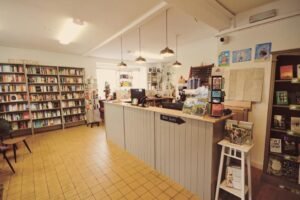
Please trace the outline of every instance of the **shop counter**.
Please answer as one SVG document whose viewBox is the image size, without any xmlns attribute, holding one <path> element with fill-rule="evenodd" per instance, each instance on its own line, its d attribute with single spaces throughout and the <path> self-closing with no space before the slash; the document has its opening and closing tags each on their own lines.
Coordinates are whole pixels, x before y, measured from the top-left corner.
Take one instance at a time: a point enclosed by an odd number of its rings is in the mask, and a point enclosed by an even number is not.
<svg viewBox="0 0 300 200">
<path fill-rule="evenodd" d="M 124 103 L 119 103 L 105 102 L 105 117 L 106 135 L 107 139 L 142 160 L 150 166 L 191 191 L 199 196 L 200 199 L 207 200 L 213 199 L 217 179 L 217 175 L 220 153 L 217 144 L 224 136 L 223 132 L 225 121 L 233 115 L 226 116 L 219 118 L 214 118 L 206 116 L 203 117 L 185 114 L 180 111 L 154 107 L 148 107 L 144 108 Z"/>
</svg>

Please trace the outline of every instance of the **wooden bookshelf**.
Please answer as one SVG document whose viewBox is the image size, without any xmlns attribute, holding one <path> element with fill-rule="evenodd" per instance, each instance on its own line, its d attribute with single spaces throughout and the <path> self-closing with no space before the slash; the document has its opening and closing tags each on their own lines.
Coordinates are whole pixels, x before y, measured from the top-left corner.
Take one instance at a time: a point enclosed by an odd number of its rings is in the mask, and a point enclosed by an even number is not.
<svg viewBox="0 0 300 200">
<path fill-rule="evenodd" d="M 13 130 L 13 134 L 25 134 L 30 133 L 31 126 L 30 113 L 28 106 L 28 96 L 27 92 L 26 79 L 25 68 L 23 64 L 10 64 L 4 63 L 0 65 L 0 117 L 9 121 L 11 125 Z"/>
<path fill-rule="evenodd" d="M 296 131 L 293 120 L 300 118 L 300 106 L 297 100 L 300 89 L 297 81 L 293 79 L 281 79 L 280 75 L 282 67 L 283 66 L 291 65 L 293 78 L 297 78 L 297 65 L 300 64 L 300 49 L 293 49 L 295 50 L 290 50 L 272 53 L 272 63 L 271 78 L 268 117 L 266 134 L 265 151 L 264 158 L 263 179 L 268 183 L 273 184 L 281 188 L 285 188 L 291 191 L 295 189 L 300 190 L 300 145 L 300 132 Z M 271 151 L 271 145 L 273 140 L 280 141 L 281 145 L 279 145 L 275 148 L 278 152 L 274 151 L 274 145 Z M 288 95 L 280 96 L 279 91 L 287 92 Z M 283 101 L 286 105 L 282 105 Z M 277 166 L 280 166 L 278 171 Z"/>
<path fill-rule="evenodd" d="M 64 126 L 66 128 L 80 125 L 85 124 L 85 107 L 84 86 L 84 68 L 73 68 L 59 67 L 59 77 L 61 100 L 62 109 L 61 110 L 63 116 Z"/>
</svg>

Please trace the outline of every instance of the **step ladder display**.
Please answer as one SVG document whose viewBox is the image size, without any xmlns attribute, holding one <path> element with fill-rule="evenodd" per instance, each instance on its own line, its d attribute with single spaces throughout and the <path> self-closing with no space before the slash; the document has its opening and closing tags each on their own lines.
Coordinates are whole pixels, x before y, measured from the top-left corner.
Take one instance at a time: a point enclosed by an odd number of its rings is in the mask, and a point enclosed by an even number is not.
<svg viewBox="0 0 300 200">
<path fill-rule="evenodd" d="M 219 195 L 220 189 L 221 189 L 238 197 L 243 200 L 245 200 L 245 197 L 248 192 L 248 200 L 252 200 L 251 174 L 250 156 L 250 152 L 254 145 L 255 144 L 247 145 L 239 145 L 231 143 L 227 140 L 223 140 L 218 143 L 218 144 L 222 146 L 219 168 L 217 184 L 215 198 L 215 200 L 219 200 Z M 232 187 L 227 186 L 226 181 L 226 179 L 222 181 L 221 182 L 223 169 L 224 159 L 226 156 L 226 165 L 228 166 L 231 158 L 234 159 L 239 160 L 241 164 L 241 189 L 236 189 Z M 247 165 L 247 172 L 248 182 L 246 185 L 245 174 L 245 165 Z"/>
</svg>

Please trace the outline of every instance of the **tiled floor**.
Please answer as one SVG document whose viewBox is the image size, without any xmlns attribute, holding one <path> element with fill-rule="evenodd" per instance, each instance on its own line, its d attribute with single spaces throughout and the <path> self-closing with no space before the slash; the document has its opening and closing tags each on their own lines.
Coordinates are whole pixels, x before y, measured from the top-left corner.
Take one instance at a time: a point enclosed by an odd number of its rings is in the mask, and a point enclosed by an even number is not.
<svg viewBox="0 0 300 200">
<path fill-rule="evenodd" d="M 102 127 L 89 128 L 84 126 L 40 134 L 39 134 L 27 140 L 33 152 L 30 155 L 22 145 L 18 150 L 18 162 L 14 164 L 11 153 L 9 155 L 17 173 L 13 175 L 4 160 L 0 157 L 0 183 L 4 184 L 4 200 L 16 200 L 20 199 L 24 200 L 71 199 L 71 200 L 82 199 L 88 200 L 93 199 L 127 199 L 131 200 L 136 199 L 197 199 L 197 197 L 179 185 L 171 181 L 126 152 L 120 149 L 116 146 L 106 141 L 104 130 Z"/>
</svg>

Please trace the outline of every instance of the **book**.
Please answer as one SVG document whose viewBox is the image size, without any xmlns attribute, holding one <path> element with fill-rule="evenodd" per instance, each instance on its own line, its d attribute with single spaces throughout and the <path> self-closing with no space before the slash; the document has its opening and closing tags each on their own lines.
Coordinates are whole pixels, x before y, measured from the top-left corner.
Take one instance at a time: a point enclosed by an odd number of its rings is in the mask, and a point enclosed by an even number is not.
<svg viewBox="0 0 300 200">
<path fill-rule="evenodd" d="M 241 189 L 241 168 L 238 166 L 227 166 L 226 171 L 226 182 L 225 182 L 227 187 L 229 187 L 237 189 Z"/>
<path fill-rule="evenodd" d="M 300 135 L 300 117 L 291 117 L 291 131 L 297 133 L 299 133 Z"/>
<path fill-rule="evenodd" d="M 267 171 L 267 173 L 273 175 L 278 176 L 282 176 L 282 171 L 283 163 L 281 159 L 273 156 L 272 155 L 269 159 Z"/>
<path fill-rule="evenodd" d="M 221 117 L 223 114 L 223 108 L 224 108 L 223 104 L 212 104 L 211 107 L 212 105 L 211 110 L 211 115 L 215 117 Z"/>
<path fill-rule="evenodd" d="M 286 125 L 285 116 L 283 115 L 275 115 L 273 117 L 274 119 L 273 123 L 273 127 L 279 129 L 286 129 Z"/>
<path fill-rule="evenodd" d="M 217 90 L 222 89 L 222 77 L 213 77 L 212 84 L 212 88 L 213 90 Z"/>
<path fill-rule="evenodd" d="M 282 169 L 283 175 L 289 178 L 298 180 L 299 173 L 298 172 L 298 168 L 299 168 L 298 166 L 299 164 L 292 161 L 287 160 L 283 160 Z"/>
<path fill-rule="evenodd" d="M 295 102 L 296 104 L 300 104 L 300 92 L 296 92 L 295 95 Z"/>
<path fill-rule="evenodd" d="M 270 152 L 277 153 L 282 153 L 282 148 L 281 139 L 279 138 L 270 138 Z"/>
<path fill-rule="evenodd" d="M 285 80 L 289 80 L 293 78 L 293 65 L 286 65 L 284 66 L 280 66 L 280 79 Z"/>
<path fill-rule="evenodd" d="M 286 154 L 296 156 L 298 155 L 297 142 L 297 140 L 293 138 L 288 136 L 284 136 L 283 139 L 283 153 Z"/>
<path fill-rule="evenodd" d="M 300 64 L 298 64 L 297 67 L 297 79 L 300 79 Z"/>
<path fill-rule="evenodd" d="M 276 104 L 283 105 L 287 105 L 288 103 L 288 92 L 286 91 L 276 91 Z"/>
</svg>

